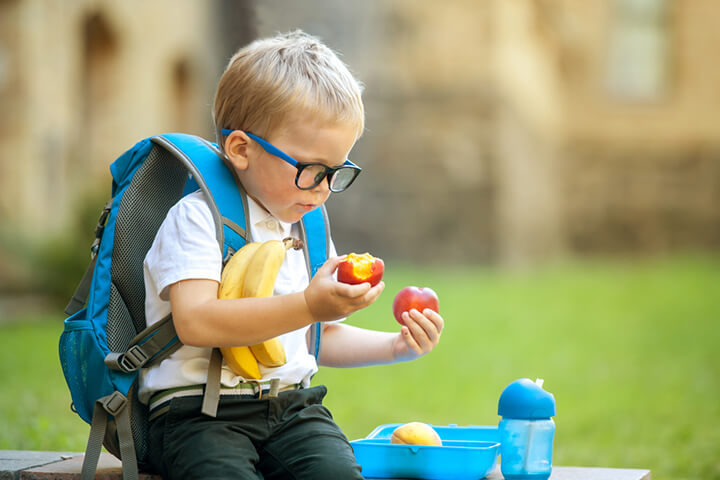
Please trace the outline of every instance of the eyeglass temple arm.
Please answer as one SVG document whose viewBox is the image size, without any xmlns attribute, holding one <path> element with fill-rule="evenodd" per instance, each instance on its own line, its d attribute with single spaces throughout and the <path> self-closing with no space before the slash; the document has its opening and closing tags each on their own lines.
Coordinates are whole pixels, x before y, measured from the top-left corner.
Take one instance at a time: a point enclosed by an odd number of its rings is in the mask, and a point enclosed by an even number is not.
<svg viewBox="0 0 720 480">
<path fill-rule="evenodd" d="M 271 144 L 263 139 L 247 131 L 245 133 L 252 139 L 258 143 L 267 152 L 273 155 L 281 158 L 292 165 L 297 166 L 299 162 L 275 147 Z M 343 165 L 346 166 L 351 166 L 359 170 L 363 170 L 347 158 Z M 222 129 L 221 132 L 224 135 L 229 135 L 235 130 L 229 129 Z"/>
<path fill-rule="evenodd" d="M 294 159 L 275 147 L 271 144 L 259 137 L 249 132 L 245 131 L 245 134 L 259 144 L 264 150 L 272 155 L 279 157 L 294 166 L 297 166 L 298 162 Z M 235 130 L 227 129 L 222 129 L 221 131 L 225 136 L 230 134 Z"/>
</svg>

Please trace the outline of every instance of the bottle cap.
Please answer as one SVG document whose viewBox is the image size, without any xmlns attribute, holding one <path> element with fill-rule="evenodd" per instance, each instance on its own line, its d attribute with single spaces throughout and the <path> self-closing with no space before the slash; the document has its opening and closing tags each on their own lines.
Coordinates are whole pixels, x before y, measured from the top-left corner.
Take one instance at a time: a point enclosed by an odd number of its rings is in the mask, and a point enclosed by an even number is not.
<svg viewBox="0 0 720 480">
<path fill-rule="evenodd" d="M 527 377 L 513 382 L 506 387 L 499 398 L 498 407 L 498 414 L 504 418 L 521 419 L 542 419 L 551 417 L 556 415 L 556 409 L 554 396 L 542 388 L 543 381 L 539 378 L 535 383 Z"/>
</svg>

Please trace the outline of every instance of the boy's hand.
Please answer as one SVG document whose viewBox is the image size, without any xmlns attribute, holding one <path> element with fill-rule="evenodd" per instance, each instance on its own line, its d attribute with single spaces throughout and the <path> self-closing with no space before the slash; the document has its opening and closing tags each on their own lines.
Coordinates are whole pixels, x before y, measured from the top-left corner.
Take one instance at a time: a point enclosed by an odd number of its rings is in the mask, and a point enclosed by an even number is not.
<svg viewBox="0 0 720 480">
<path fill-rule="evenodd" d="M 401 330 L 400 334 L 394 339 L 392 347 L 393 354 L 396 361 L 406 361 L 415 359 L 429 352 L 438 344 L 444 324 L 443 318 L 436 312 L 430 309 L 426 309 L 422 312 L 412 308 L 409 312 L 405 312 L 401 315 L 405 323 Z"/>
<path fill-rule="evenodd" d="M 379 296 L 385 285 L 382 281 L 372 288 L 369 283 L 353 285 L 337 282 L 333 276 L 340 262 L 344 260 L 346 255 L 330 258 L 320 267 L 304 292 L 306 303 L 315 321 L 325 322 L 343 318 L 354 312 L 366 307 L 373 303 Z"/>
</svg>

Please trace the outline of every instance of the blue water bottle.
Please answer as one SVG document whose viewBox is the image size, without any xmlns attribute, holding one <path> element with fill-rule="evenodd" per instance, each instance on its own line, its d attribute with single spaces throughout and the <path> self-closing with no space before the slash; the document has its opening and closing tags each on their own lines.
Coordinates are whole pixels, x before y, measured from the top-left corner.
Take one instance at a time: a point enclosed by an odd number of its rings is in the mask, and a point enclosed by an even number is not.
<svg viewBox="0 0 720 480">
<path fill-rule="evenodd" d="M 501 471 L 505 479 L 512 480 L 528 479 L 535 480 L 548 479 L 551 473 L 553 441 L 555 426 L 552 417 L 556 415 L 555 399 L 553 395 L 542 388 L 543 381 L 539 379 L 535 381 L 525 378 L 514 381 L 505 388 L 500 397 L 498 405 L 498 415 L 503 416 L 499 424 L 501 465 Z"/>
</svg>

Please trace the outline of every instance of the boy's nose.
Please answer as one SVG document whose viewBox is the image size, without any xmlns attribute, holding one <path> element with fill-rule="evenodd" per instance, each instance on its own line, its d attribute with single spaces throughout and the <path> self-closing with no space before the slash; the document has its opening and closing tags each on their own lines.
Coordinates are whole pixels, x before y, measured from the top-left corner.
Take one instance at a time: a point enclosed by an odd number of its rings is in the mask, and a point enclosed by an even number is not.
<svg viewBox="0 0 720 480">
<path fill-rule="evenodd" d="M 330 194 L 329 181 L 327 177 L 321 181 L 318 185 L 311 190 L 314 193 L 326 195 L 325 194 Z"/>
</svg>

